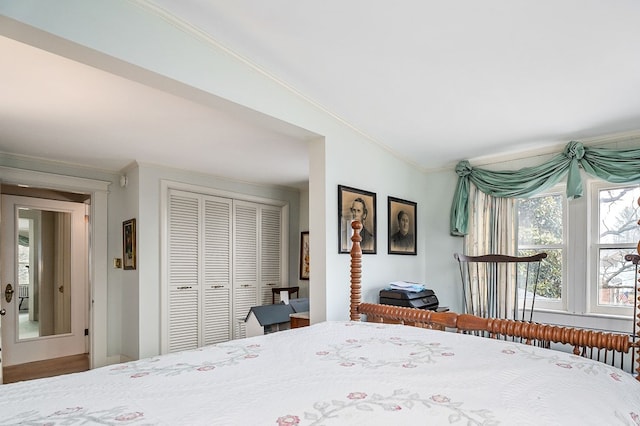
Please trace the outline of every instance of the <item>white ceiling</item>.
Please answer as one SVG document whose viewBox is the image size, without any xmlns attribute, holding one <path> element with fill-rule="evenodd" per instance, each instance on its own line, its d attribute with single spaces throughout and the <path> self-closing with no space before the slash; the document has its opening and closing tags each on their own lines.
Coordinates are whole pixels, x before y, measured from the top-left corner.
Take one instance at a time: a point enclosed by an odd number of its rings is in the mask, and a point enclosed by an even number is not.
<svg viewBox="0 0 640 426">
<path fill-rule="evenodd" d="M 473 0 L 439 1 L 327 0 L 312 2 L 293 0 L 147 0 L 215 39 L 381 144 L 424 169 L 451 167 L 459 160 L 548 147 L 620 133 L 640 131 L 640 3 L 636 0 L 601 1 L 597 0 Z M 222 102 L 213 106 L 151 88 L 0 36 L 0 150 L 117 170 L 136 160 L 241 179 L 293 186 L 304 184 L 308 175 L 306 141 L 313 137 L 309 132 L 271 122 L 248 111 L 227 110 Z M 283 154 L 290 161 L 282 168 Z"/>
</svg>

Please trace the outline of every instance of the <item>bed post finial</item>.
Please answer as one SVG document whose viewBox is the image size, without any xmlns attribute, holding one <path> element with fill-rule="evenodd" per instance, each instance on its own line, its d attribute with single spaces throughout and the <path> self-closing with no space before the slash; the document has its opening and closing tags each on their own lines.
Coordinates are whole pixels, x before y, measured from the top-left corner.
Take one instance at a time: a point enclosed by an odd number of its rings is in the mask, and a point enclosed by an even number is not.
<svg viewBox="0 0 640 426">
<path fill-rule="evenodd" d="M 360 321 L 360 316 L 358 309 L 361 302 L 361 265 L 362 255 L 360 230 L 362 229 L 362 224 L 358 221 L 352 221 L 351 225 L 354 232 L 351 238 L 353 244 L 350 251 L 351 260 L 350 275 L 350 286 L 351 290 L 350 301 L 350 320 L 355 321 Z"/>
</svg>

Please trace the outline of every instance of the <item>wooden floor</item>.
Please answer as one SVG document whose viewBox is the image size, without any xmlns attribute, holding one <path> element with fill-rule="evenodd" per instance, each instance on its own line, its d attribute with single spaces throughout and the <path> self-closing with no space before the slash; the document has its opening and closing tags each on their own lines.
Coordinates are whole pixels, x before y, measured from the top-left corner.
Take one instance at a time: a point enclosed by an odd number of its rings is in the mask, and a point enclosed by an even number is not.
<svg viewBox="0 0 640 426">
<path fill-rule="evenodd" d="M 20 381 L 29 380 L 38 378 L 49 377 L 76 372 L 87 371 L 89 368 L 89 359 L 88 354 L 80 354 L 71 356 L 43 361 L 27 363 L 13 366 L 3 367 L 3 383 L 12 383 Z"/>
</svg>

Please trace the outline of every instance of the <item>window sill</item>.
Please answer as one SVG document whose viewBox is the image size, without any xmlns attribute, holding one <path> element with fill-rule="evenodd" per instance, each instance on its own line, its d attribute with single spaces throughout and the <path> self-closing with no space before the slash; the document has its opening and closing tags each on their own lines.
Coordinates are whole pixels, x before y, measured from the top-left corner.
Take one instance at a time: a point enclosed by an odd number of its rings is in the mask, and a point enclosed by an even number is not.
<svg viewBox="0 0 640 426">
<path fill-rule="evenodd" d="M 568 312 L 536 309 L 533 316 L 533 321 L 538 322 L 567 327 L 575 327 L 629 334 L 633 332 L 633 319 L 632 315 L 627 316 L 593 313 L 572 313 Z"/>
</svg>

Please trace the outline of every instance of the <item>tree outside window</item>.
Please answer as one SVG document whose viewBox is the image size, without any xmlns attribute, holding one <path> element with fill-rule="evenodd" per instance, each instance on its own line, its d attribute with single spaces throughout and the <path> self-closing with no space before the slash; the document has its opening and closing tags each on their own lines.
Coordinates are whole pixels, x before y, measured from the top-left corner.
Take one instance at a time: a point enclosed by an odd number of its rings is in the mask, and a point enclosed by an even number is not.
<svg viewBox="0 0 640 426">
<path fill-rule="evenodd" d="M 628 187 L 606 188 L 598 190 L 598 233 L 595 248 L 598 254 L 598 305 L 611 306 L 634 306 L 635 266 L 624 259 L 626 254 L 634 254 L 640 235 L 640 228 L 638 224 L 638 209 L 636 201 L 640 195 L 640 189 L 636 186 L 626 186 Z"/>
</svg>

